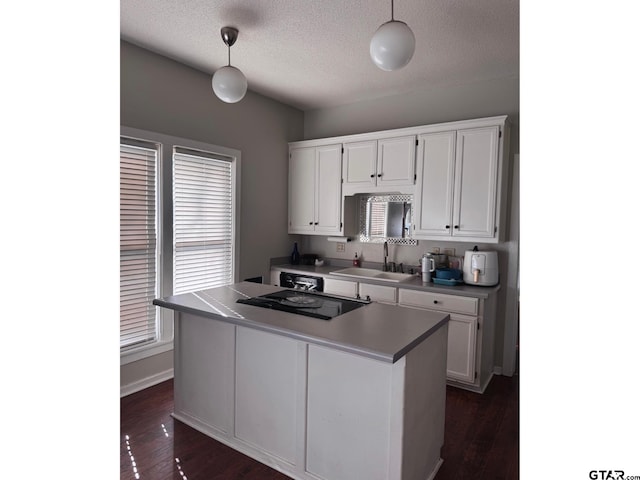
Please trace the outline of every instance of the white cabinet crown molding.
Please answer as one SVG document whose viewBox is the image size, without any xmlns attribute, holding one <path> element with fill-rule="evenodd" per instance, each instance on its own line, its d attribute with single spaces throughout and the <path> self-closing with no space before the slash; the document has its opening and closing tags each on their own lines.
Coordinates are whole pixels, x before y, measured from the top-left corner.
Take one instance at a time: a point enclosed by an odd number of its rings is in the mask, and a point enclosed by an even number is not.
<svg viewBox="0 0 640 480">
<path fill-rule="evenodd" d="M 287 143 L 290 148 L 309 146 L 321 146 L 330 143 L 345 143 L 390 138 L 400 136 L 413 135 L 417 135 L 425 133 L 433 133 L 445 131 L 472 128 L 476 128 L 499 125 L 508 123 L 508 115 L 481 118 L 416 126 L 362 133 L 322 138 L 296 141 Z"/>
</svg>

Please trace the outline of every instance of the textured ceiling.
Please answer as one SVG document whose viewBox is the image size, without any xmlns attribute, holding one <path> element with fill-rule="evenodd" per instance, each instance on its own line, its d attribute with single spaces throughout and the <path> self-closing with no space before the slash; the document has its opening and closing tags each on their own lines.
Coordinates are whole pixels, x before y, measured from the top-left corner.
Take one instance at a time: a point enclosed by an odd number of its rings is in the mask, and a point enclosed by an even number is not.
<svg viewBox="0 0 640 480">
<path fill-rule="evenodd" d="M 391 19 L 391 1 L 385 0 L 121 0 L 121 39 L 211 74 L 227 63 L 227 48 L 220 36 L 221 26 L 233 26 L 239 29 L 238 41 L 231 49 L 231 64 L 243 71 L 248 81 L 249 89 L 303 110 L 334 106 L 451 84 L 464 84 L 519 75 L 519 0 L 398 0 L 394 2 L 394 18 L 408 24 L 416 36 L 416 49 L 412 61 L 401 70 L 390 72 L 379 70 L 369 58 L 369 42 L 379 25 Z"/>
</svg>

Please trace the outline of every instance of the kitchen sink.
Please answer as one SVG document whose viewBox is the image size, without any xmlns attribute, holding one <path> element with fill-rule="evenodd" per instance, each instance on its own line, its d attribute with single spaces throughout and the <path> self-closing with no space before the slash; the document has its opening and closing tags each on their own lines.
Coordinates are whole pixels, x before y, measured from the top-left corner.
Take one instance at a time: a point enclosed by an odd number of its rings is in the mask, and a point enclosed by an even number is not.
<svg viewBox="0 0 640 480">
<path fill-rule="evenodd" d="M 407 281 L 415 276 L 415 275 L 395 272 L 386 272 L 378 270 L 356 267 L 352 267 L 330 272 L 333 275 L 337 275 L 354 278 L 361 278 L 385 281 L 396 283 Z"/>
</svg>

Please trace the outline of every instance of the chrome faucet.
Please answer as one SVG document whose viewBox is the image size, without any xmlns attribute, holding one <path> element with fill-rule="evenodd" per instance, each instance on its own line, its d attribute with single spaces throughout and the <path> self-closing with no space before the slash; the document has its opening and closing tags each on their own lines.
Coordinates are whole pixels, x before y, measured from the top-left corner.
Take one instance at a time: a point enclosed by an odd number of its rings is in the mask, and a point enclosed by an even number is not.
<svg viewBox="0 0 640 480">
<path fill-rule="evenodd" d="M 383 271 L 388 271 L 387 256 L 388 258 L 388 245 L 387 241 L 385 241 L 383 247 L 384 262 L 383 265 Z"/>
</svg>

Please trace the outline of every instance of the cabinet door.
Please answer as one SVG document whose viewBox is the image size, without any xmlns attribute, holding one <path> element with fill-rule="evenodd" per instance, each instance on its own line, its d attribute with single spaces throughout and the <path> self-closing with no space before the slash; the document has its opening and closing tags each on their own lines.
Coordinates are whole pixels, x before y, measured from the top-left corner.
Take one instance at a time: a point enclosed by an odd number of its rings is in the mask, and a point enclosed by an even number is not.
<svg viewBox="0 0 640 480">
<path fill-rule="evenodd" d="M 477 317 L 468 316 L 456 314 L 450 314 L 448 337 L 447 364 L 447 377 L 453 379 L 470 383 L 474 383 L 475 379 L 475 375 L 476 343 L 478 323 Z"/>
<path fill-rule="evenodd" d="M 396 304 L 396 297 L 397 289 L 394 287 L 363 283 L 359 283 L 359 288 L 358 288 L 360 297 L 364 299 L 368 296 L 373 301 L 385 303 Z"/>
<path fill-rule="evenodd" d="M 423 236 L 450 236 L 452 229 L 452 213 L 455 164 L 455 153 L 456 131 L 420 135 L 418 148 L 417 173 L 415 223 L 414 234 L 416 238 Z"/>
<path fill-rule="evenodd" d="M 411 185 L 415 184 L 415 147 L 416 137 L 412 135 L 403 137 L 390 138 L 378 140 L 377 175 L 377 186 L 388 186 Z"/>
<path fill-rule="evenodd" d="M 394 438 L 391 429 L 394 423 L 391 415 L 393 382 L 396 378 L 393 374 L 395 365 L 315 345 L 308 345 L 308 395 L 306 451 L 306 469 L 315 478 L 335 480 L 379 480 L 401 477 L 389 475 L 390 470 L 389 437 Z"/>
<path fill-rule="evenodd" d="M 315 173 L 316 183 L 314 229 L 315 233 L 330 234 L 339 234 L 341 231 L 341 167 L 342 165 L 341 144 L 335 145 L 316 147 L 316 168 Z"/>
<path fill-rule="evenodd" d="M 174 360 L 175 383 L 174 396 L 174 412 L 192 417 L 226 435 L 231 434 L 233 430 L 234 392 L 235 328 L 233 324 L 186 313 L 176 313 L 176 322 Z"/>
<path fill-rule="evenodd" d="M 289 338 L 249 328 L 238 327 L 236 339 L 236 392 L 235 433 L 236 437 L 294 464 L 296 459 L 296 446 L 297 394 L 299 386 L 298 369 L 298 343 Z"/>
<path fill-rule="evenodd" d="M 306 147 L 304 148 L 295 148 L 290 151 L 289 172 L 289 233 L 304 233 L 313 232 L 314 228 L 315 165 L 315 147 Z"/>
<path fill-rule="evenodd" d="M 494 237 L 496 205 L 499 126 L 458 131 L 456 149 L 455 198 L 454 196 L 453 237 Z"/>
<path fill-rule="evenodd" d="M 345 185 L 354 186 L 376 186 L 376 180 L 377 144 L 377 140 L 368 141 L 349 143 L 344 144 L 343 169 L 343 181 Z"/>
<path fill-rule="evenodd" d="M 358 287 L 358 283 L 352 281 L 332 279 L 328 278 L 324 278 L 324 285 L 323 292 L 325 293 L 345 296 L 350 297 L 355 297 L 357 293 Z"/>
</svg>

